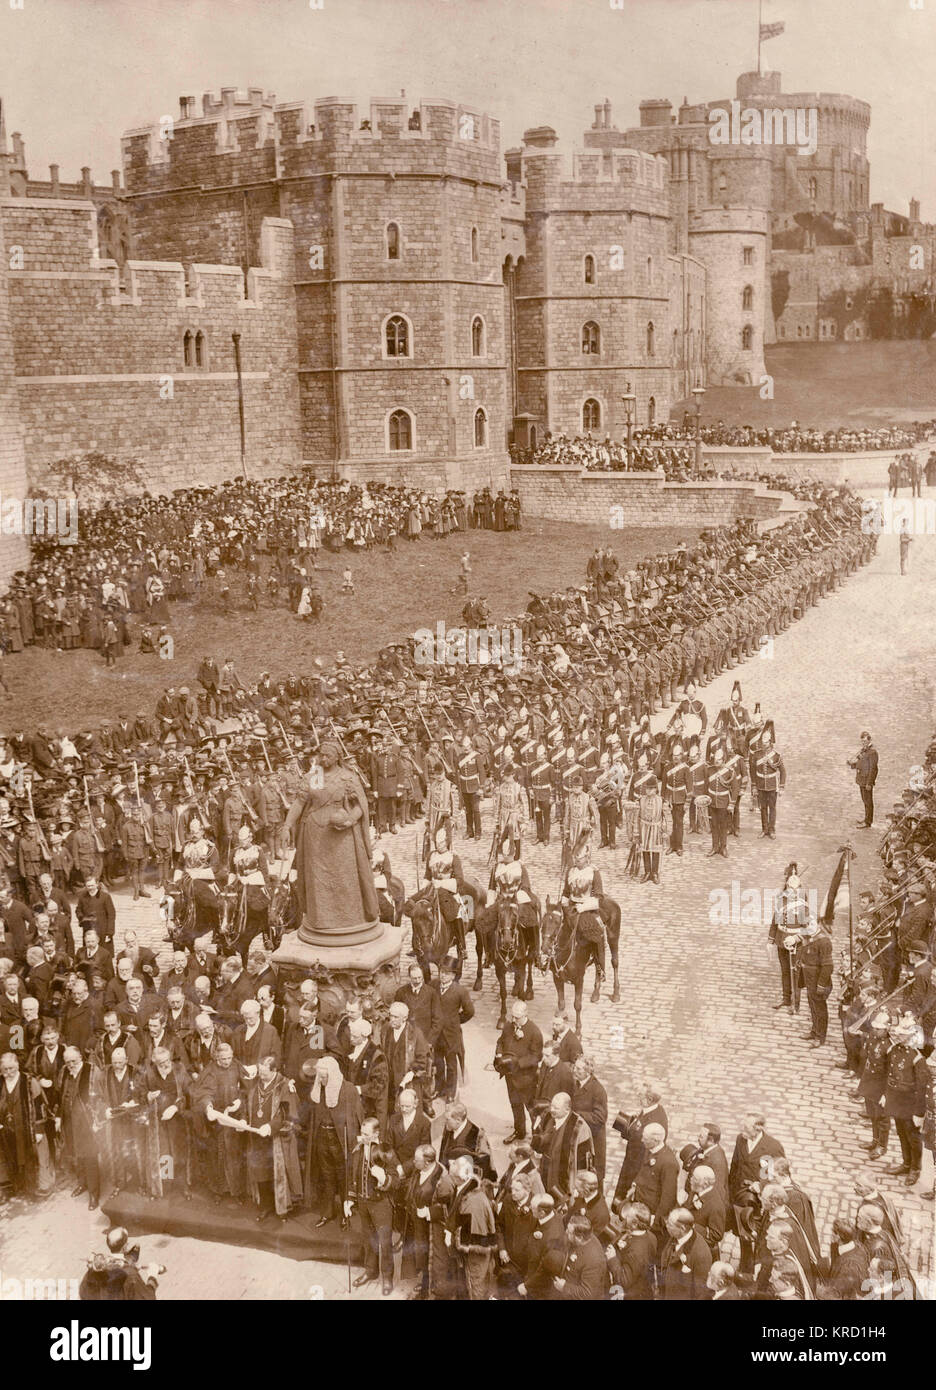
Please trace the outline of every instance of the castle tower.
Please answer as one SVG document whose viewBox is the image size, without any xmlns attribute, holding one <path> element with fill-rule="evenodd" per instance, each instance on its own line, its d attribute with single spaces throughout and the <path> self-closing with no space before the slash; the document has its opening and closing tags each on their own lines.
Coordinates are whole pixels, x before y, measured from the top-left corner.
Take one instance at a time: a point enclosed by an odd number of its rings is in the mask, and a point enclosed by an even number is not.
<svg viewBox="0 0 936 1390">
<path fill-rule="evenodd" d="M 501 201 L 504 186 L 497 122 L 483 113 L 443 99 L 426 100 L 414 111 L 404 99 L 373 101 L 363 117 L 353 103 L 330 97 L 315 102 L 313 121 L 302 103 L 278 104 L 258 88 L 243 95 L 230 88 L 203 98 L 201 115 L 196 115 L 194 98 L 182 98 L 180 118 L 167 126 L 129 132 L 123 141 L 126 184 L 132 200 L 134 249 L 143 256 L 245 261 L 263 215 L 290 217 L 296 229 L 296 286 L 304 460 L 356 476 L 471 487 L 504 475 L 508 418 Z"/>
<path fill-rule="evenodd" d="M 622 438 L 626 432 L 625 395 L 637 396 L 634 424 L 666 419 L 676 386 L 672 324 L 673 297 L 670 210 L 665 160 L 624 147 L 611 122 L 610 103 L 598 105 L 588 147 L 575 153 L 570 166 L 557 145 L 557 135 L 549 126 L 528 130 L 523 137 L 522 172 L 526 187 L 526 257 L 518 278 L 518 371 L 522 412 L 533 417 L 541 431 Z M 674 306 L 682 307 L 678 289 Z"/>
</svg>

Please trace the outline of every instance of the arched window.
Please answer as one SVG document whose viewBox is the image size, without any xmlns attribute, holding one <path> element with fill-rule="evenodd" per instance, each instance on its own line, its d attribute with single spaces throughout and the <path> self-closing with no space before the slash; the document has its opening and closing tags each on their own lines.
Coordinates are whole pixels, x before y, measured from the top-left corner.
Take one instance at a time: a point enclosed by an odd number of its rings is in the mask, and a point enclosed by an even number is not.
<svg viewBox="0 0 936 1390">
<path fill-rule="evenodd" d="M 674 365 L 679 359 L 678 334 L 678 330 L 674 329 L 672 337 L 673 353 L 672 351 Z"/>
<path fill-rule="evenodd" d="M 652 395 L 648 402 L 648 425 L 652 427 L 655 423 L 656 406 L 655 399 Z"/>
<path fill-rule="evenodd" d="M 749 351 L 753 345 L 753 330 L 752 326 L 748 324 L 743 327 L 742 334 L 742 348 Z"/>
<path fill-rule="evenodd" d="M 184 335 L 183 340 L 184 365 L 191 368 L 194 364 L 194 336 L 191 331 L 187 330 Z"/>
<path fill-rule="evenodd" d="M 593 321 L 588 321 L 583 325 L 582 334 L 582 353 L 596 355 L 600 353 L 600 330 L 598 324 Z"/>
<path fill-rule="evenodd" d="M 477 448 L 485 447 L 487 443 L 487 419 L 486 414 L 483 408 L 478 408 L 475 413 L 474 420 L 474 446 Z"/>
<path fill-rule="evenodd" d="M 808 185 L 810 199 L 815 200 L 817 196 L 818 186 L 816 177 L 810 177 Z"/>
<path fill-rule="evenodd" d="M 475 316 L 472 321 L 471 328 L 471 340 L 472 356 L 477 357 L 483 357 L 485 348 L 485 343 L 484 320 L 479 316 Z"/>
<path fill-rule="evenodd" d="M 410 357 L 409 326 L 407 320 L 400 315 L 394 315 L 387 319 L 385 330 L 386 352 L 387 357 Z"/>
<path fill-rule="evenodd" d="M 400 232 L 398 224 L 394 222 L 389 222 L 386 228 L 386 258 L 389 260 L 398 260 L 400 257 Z"/>
<path fill-rule="evenodd" d="M 198 331 L 195 337 L 195 364 L 198 368 L 206 366 L 205 349 L 205 336 L 202 331 Z"/>
<path fill-rule="evenodd" d="M 648 255 L 646 264 L 648 285 L 653 282 L 653 257 Z"/>
<path fill-rule="evenodd" d="M 753 307 L 753 286 L 747 285 L 743 288 L 742 299 L 742 309 L 745 311 L 752 311 Z"/>
<path fill-rule="evenodd" d="M 718 192 L 722 194 L 727 192 L 727 177 L 723 172 L 719 177 L 718 182 Z"/>
<path fill-rule="evenodd" d="M 584 403 L 582 409 L 582 420 L 583 430 L 587 432 L 599 429 L 601 422 L 601 408 L 599 402 L 593 398 L 588 398 Z"/>
<path fill-rule="evenodd" d="M 587 254 L 584 258 L 584 283 L 591 285 L 596 283 L 596 266 L 595 257 L 591 254 Z"/>
<path fill-rule="evenodd" d="M 405 409 L 397 409 L 390 414 L 388 422 L 388 443 L 390 451 L 407 451 L 412 449 L 412 417 Z"/>
<path fill-rule="evenodd" d="M 651 358 L 654 354 L 654 347 L 655 331 L 653 321 L 647 323 L 646 336 L 646 355 Z"/>
<path fill-rule="evenodd" d="M 477 227 L 472 227 L 470 239 L 471 253 L 471 262 L 476 263 L 479 259 L 479 236 Z"/>
</svg>

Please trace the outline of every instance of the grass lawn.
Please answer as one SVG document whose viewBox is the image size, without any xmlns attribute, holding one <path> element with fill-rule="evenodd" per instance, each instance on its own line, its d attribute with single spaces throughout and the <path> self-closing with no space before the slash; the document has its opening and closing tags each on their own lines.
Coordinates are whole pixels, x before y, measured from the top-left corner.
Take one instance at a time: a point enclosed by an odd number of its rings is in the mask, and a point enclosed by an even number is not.
<svg viewBox="0 0 936 1390">
<path fill-rule="evenodd" d="M 873 427 L 882 423 L 936 418 L 936 340 L 784 345 L 766 348 L 766 370 L 774 379 L 774 400 L 760 400 L 759 385 L 748 387 L 718 387 L 705 390 L 702 415 L 703 423 L 714 423 L 720 419 L 733 424 L 750 424 L 760 428 L 786 426 L 795 418 L 801 425 L 829 429 L 839 425 Z M 694 410 L 692 401 L 675 405 L 671 417 L 681 422 L 684 409 Z"/>
<path fill-rule="evenodd" d="M 697 531 L 681 528 L 611 531 L 605 526 L 527 520 L 519 535 L 474 531 L 440 540 L 398 541 L 393 555 L 377 550 L 359 559 L 348 552 L 322 554 L 318 577 L 325 608 L 319 623 L 303 622 L 285 607 L 263 607 L 256 613 L 239 606 L 227 616 L 207 585 L 198 604 L 173 603 L 170 629 L 174 644 L 172 661 L 138 654 L 135 644 L 109 671 L 99 653 L 83 650 L 66 653 L 32 647 L 4 661 L 4 674 L 12 695 L 0 705 L 4 731 L 31 730 L 41 721 L 75 732 L 144 709 L 150 713 L 165 686 L 193 685 L 201 656 L 233 657 L 240 677 L 249 684 L 265 670 L 274 678 L 308 669 L 313 657 L 320 656 L 327 668 L 340 648 L 353 664 L 373 659 L 381 646 L 404 638 L 419 627 L 434 628 L 438 619 L 457 626 L 465 597 L 454 592 L 462 549 L 470 550 L 473 569 L 471 595 L 486 597 L 495 622 L 524 610 L 530 590 L 542 592 L 584 582 L 585 562 L 595 546 L 611 543 L 623 569 L 638 559 L 695 538 Z M 356 595 L 340 596 L 342 570 L 348 561 L 354 571 Z M 236 603 L 240 599 L 241 577 L 231 572 Z"/>
</svg>

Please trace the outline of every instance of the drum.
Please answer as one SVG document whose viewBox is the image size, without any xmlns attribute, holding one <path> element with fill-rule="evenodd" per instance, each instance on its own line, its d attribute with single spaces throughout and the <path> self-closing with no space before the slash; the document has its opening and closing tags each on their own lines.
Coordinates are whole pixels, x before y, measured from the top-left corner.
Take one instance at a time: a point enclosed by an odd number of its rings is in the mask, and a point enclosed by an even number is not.
<svg viewBox="0 0 936 1390">
<path fill-rule="evenodd" d="M 709 808 L 711 803 L 711 799 L 708 795 L 702 794 L 695 798 L 696 820 L 697 826 L 700 831 L 708 831 L 710 828 Z"/>
<path fill-rule="evenodd" d="M 634 800 L 622 800 L 622 808 L 623 824 L 622 829 L 624 843 L 632 843 L 636 840 L 638 832 L 638 802 Z"/>
</svg>

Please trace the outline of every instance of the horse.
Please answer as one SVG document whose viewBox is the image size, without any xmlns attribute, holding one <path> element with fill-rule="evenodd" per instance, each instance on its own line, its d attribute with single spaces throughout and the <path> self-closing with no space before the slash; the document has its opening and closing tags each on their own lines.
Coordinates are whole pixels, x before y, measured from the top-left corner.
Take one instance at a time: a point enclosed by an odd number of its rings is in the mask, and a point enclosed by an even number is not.
<svg viewBox="0 0 936 1390">
<path fill-rule="evenodd" d="M 297 926 L 298 912 L 298 905 L 295 893 L 288 879 L 274 880 L 271 892 L 267 922 L 267 931 L 264 935 L 264 945 L 273 950 L 278 948 L 285 932 L 293 930 Z"/>
<path fill-rule="evenodd" d="M 547 901 L 547 909 L 542 919 L 540 953 L 537 968 L 552 973 L 560 1012 L 565 1009 L 565 990 L 567 983 L 573 986 L 577 1034 L 581 1032 L 581 1015 L 585 976 L 589 963 L 596 963 L 595 985 L 590 1002 L 599 1003 L 601 982 L 604 977 L 604 936 L 607 936 L 613 974 L 612 1003 L 620 1001 L 619 972 L 620 906 L 612 899 L 601 897 L 598 911 L 575 912 L 572 906 Z M 602 937 L 600 944 L 597 939 L 599 932 Z"/>
<path fill-rule="evenodd" d="M 483 971 L 485 963 L 493 966 L 498 981 L 501 1013 L 496 1027 L 501 1028 L 506 1025 L 506 978 L 508 968 L 514 972 L 513 996 L 527 1000 L 534 998 L 532 969 L 539 952 L 540 905 L 532 895 L 527 902 L 518 902 L 515 896 L 499 893 L 493 903 L 480 909 L 475 917 L 478 970 L 472 990 L 479 991 L 483 988 Z"/>
<path fill-rule="evenodd" d="M 455 944 L 458 960 L 458 974 L 466 954 L 465 937 L 464 904 L 461 898 L 445 890 L 440 891 L 432 881 L 403 903 L 402 913 L 410 918 L 412 925 L 412 940 L 413 952 L 424 973 L 428 974 L 430 964 L 440 965 Z"/>
<path fill-rule="evenodd" d="M 187 874 L 181 874 L 169 887 L 161 904 L 161 910 L 174 945 L 179 948 L 192 947 L 197 939 L 209 933 L 217 934 L 221 910 L 220 895 L 214 884 L 205 880 L 189 878 Z"/>
</svg>

